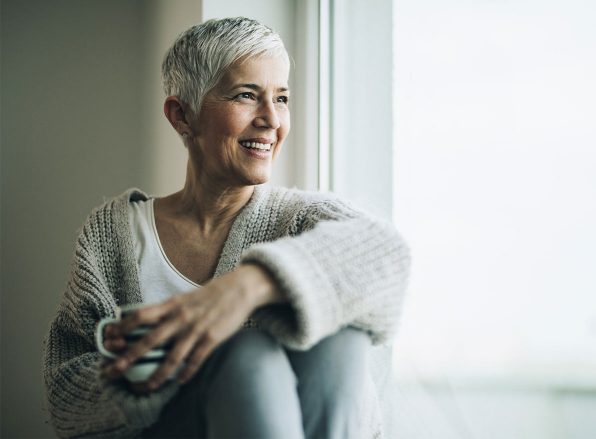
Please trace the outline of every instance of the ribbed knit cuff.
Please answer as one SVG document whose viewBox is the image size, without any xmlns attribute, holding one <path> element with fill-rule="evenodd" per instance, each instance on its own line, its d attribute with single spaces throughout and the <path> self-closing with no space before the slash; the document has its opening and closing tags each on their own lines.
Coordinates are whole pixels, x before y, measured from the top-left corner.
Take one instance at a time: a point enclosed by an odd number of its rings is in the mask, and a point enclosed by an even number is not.
<svg viewBox="0 0 596 439">
<path fill-rule="evenodd" d="M 137 395 L 125 389 L 114 387 L 109 397 L 113 399 L 122 411 L 128 422 L 128 427 L 134 429 L 142 430 L 150 426 L 157 420 L 162 409 L 177 392 L 180 386 L 175 382 L 168 382 L 159 391 L 146 395 Z"/>
<path fill-rule="evenodd" d="M 326 274 L 322 272 L 320 266 L 311 255 L 311 251 L 302 247 L 300 240 L 289 238 L 284 238 L 271 243 L 255 245 L 245 252 L 240 262 L 251 262 L 264 266 L 276 282 L 282 293 L 288 300 L 293 312 L 293 316 L 288 316 L 283 307 L 275 306 L 267 306 L 260 309 L 254 314 L 254 318 L 262 328 L 268 331 L 287 347 L 298 350 L 307 350 L 324 337 L 337 331 L 342 320 L 340 303 Z M 301 276 L 300 273 L 308 273 L 308 276 Z"/>
</svg>

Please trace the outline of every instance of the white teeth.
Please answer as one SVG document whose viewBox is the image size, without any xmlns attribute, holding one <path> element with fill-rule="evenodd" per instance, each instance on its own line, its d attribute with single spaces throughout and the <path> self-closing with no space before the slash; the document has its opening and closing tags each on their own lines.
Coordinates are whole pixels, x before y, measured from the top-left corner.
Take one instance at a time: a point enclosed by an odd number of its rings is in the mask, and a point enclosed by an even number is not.
<svg viewBox="0 0 596 439">
<path fill-rule="evenodd" d="M 244 141 L 240 142 L 242 146 L 249 148 L 252 148 L 262 150 L 267 150 L 267 151 L 271 149 L 271 144 L 265 144 L 254 142 L 247 141 Z"/>
</svg>

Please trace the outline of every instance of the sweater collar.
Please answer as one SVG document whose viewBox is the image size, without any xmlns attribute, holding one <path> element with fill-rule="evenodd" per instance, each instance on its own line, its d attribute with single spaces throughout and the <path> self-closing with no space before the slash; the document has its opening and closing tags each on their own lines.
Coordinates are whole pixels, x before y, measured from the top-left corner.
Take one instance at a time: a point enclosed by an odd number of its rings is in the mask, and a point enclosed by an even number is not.
<svg viewBox="0 0 596 439">
<path fill-rule="evenodd" d="M 244 207 L 239 213 L 233 223 L 225 243 L 215 272 L 214 277 L 218 277 L 232 270 L 236 267 L 241 256 L 241 251 L 238 251 L 243 248 L 243 244 L 246 240 L 249 224 L 254 223 L 253 218 L 259 211 L 270 191 L 270 186 L 266 184 L 255 186 L 252 196 Z"/>
<path fill-rule="evenodd" d="M 271 190 L 270 184 L 256 185 L 250 199 L 238 214 L 233 223 L 225 243 L 217 265 L 214 277 L 218 277 L 234 269 L 240 260 L 243 244 L 246 240 L 249 225 L 254 222 L 254 216 L 257 215 Z M 128 231 L 127 236 L 124 240 L 124 250 L 126 254 L 134 255 L 134 250 L 130 233 L 130 227 L 128 215 L 128 205 L 131 201 L 146 200 L 154 197 L 137 188 L 130 188 L 119 199 L 123 201 L 120 211 L 120 221 L 127 224 Z M 135 263 L 135 268 L 131 274 L 129 296 L 125 300 L 130 303 L 141 302 L 142 298 L 139 285 L 138 268 Z"/>
</svg>

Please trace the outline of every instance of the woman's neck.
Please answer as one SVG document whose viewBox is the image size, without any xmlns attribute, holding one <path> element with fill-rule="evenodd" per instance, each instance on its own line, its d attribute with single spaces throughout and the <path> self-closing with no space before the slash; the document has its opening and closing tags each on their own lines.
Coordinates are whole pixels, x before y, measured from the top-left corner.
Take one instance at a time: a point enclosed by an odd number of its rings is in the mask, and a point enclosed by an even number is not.
<svg viewBox="0 0 596 439">
<path fill-rule="evenodd" d="M 223 228 L 228 229 L 244 206 L 249 202 L 254 190 L 254 186 L 241 186 L 237 187 L 221 186 L 211 183 L 207 185 L 199 179 L 187 178 L 182 190 L 159 200 L 160 210 L 181 220 L 191 220 L 197 224 L 201 234 L 208 235 Z"/>
</svg>

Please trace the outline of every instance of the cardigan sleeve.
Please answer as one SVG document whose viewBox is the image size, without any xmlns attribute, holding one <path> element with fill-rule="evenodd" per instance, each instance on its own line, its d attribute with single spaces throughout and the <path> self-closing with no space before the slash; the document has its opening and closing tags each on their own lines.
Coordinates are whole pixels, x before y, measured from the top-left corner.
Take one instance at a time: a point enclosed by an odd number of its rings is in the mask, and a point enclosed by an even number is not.
<svg viewBox="0 0 596 439">
<path fill-rule="evenodd" d="M 100 369 L 103 361 L 94 344 L 95 327 L 100 318 L 111 315 L 116 305 L 102 274 L 100 259 L 87 238 L 89 230 L 84 228 L 78 241 L 67 287 L 45 341 L 44 351 L 44 376 L 49 414 L 58 437 L 132 437 L 155 421 L 161 408 L 177 390 L 177 385 L 173 383 L 167 385 L 161 390 L 146 396 L 139 396 L 129 391 L 124 385 L 105 381 L 100 375 Z"/>
<path fill-rule="evenodd" d="M 254 318 L 260 326 L 271 333 L 283 344 L 296 350 L 306 350 L 322 339 L 349 325 L 366 331 L 375 345 L 387 342 L 395 332 L 407 283 L 410 264 L 409 248 L 395 228 L 390 224 L 360 212 L 338 199 L 329 199 L 322 202 L 316 202 L 309 206 L 301 223 L 301 231 L 294 236 L 289 236 L 270 242 L 253 245 L 243 255 L 242 262 L 252 262 L 261 265 L 272 275 L 282 292 L 288 299 L 288 304 L 266 306 L 255 311 Z"/>
</svg>

